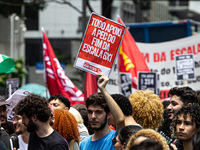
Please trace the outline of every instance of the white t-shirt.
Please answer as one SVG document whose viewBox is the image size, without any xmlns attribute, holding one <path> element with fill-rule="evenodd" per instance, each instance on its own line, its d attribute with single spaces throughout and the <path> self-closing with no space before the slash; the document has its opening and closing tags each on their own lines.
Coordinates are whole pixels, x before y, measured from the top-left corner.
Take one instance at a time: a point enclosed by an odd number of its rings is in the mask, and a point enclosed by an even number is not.
<svg viewBox="0 0 200 150">
<path fill-rule="evenodd" d="M 21 135 L 18 135 L 19 145 L 19 149 L 22 150 L 27 150 L 28 148 L 28 144 L 25 143 L 22 138 Z"/>
<path fill-rule="evenodd" d="M 81 141 L 85 138 L 89 136 L 89 134 L 88 130 L 84 124 L 78 124 L 78 127 L 80 135 L 80 141 Z"/>
</svg>

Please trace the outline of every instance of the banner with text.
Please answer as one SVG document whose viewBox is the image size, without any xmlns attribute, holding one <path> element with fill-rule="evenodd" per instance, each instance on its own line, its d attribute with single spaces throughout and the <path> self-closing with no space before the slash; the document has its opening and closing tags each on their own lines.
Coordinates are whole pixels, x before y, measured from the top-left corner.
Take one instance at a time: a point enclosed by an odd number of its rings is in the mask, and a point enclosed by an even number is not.
<svg viewBox="0 0 200 150">
<path fill-rule="evenodd" d="M 107 76 L 109 76 L 114 60 L 122 41 L 125 29 L 125 26 L 118 23 L 114 21 L 101 16 L 94 13 L 92 13 L 89 22 L 81 45 L 79 51 L 78 55 L 74 64 L 74 67 L 88 72 L 92 74 L 96 74 L 98 71 L 102 72 Z"/>
<path fill-rule="evenodd" d="M 176 40 L 166 42 L 156 43 L 149 43 L 149 44 L 137 42 L 136 43 L 140 50 L 143 54 L 147 63 L 148 67 L 150 68 L 152 72 L 156 72 L 159 73 L 160 77 L 160 96 L 162 99 L 167 97 L 168 95 L 169 89 L 176 86 L 179 87 L 185 86 L 183 81 L 176 81 L 175 64 L 175 56 L 178 55 L 188 54 L 192 54 L 194 55 L 195 67 L 195 80 L 187 82 L 187 86 L 189 86 L 195 90 L 200 90 L 199 83 L 200 85 L 200 34 L 197 34 L 192 36 Z M 118 93 L 119 91 L 118 82 L 117 67 L 113 67 L 113 68 L 110 75 L 110 79 L 108 83 L 107 88 L 108 89 L 110 94 Z M 134 92 L 134 89 L 131 90 Z"/>
<path fill-rule="evenodd" d="M 166 90 L 176 86 L 184 86 L 184 81 L 176 81 L 175 60 L 175 56 L 178 55 L 194 54 L 195 68 L 195 74 L 196 72 L 195 80 L 191 81 L 188 81 L 188 85 L 186 86 L 189 86 L 195 90 L 200 90 L 199 84 L 200 82 L 200 34 L 196 34 L 198 35 L 193 35 L 193 36 L 180 39 L 167 42 L 157 43 L 148 44 L 140 43 L 138 42 L 137 44 L 139 48 L 143 54 L 148 65 L 152 72 L 158 72 L 160 75 L 160 90 Z"/>
</svg>

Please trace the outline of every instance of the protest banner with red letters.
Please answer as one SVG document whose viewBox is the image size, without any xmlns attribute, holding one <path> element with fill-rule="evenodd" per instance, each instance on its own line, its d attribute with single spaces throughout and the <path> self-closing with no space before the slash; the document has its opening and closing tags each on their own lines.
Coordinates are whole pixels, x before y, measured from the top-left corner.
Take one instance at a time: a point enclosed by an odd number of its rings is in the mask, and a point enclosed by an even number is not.
<svg viewBox="0 0 200 150">
<path fill-rule="evenodd" d="M 169 89 L 173 87 L 181 87 L 185 86 L 185 82 L 183 81 L 176 81 L 175 62 L 175 56 L 177 55 L 188 54 L 192 54 L 194 55 L 195 67 L 195 80 L 191 81 L 187 81 L 187 86 L 189 86 L 195 90 L 200 90 L 199 83 L 200 85 L 200 34 L 197 34 L 192 36 L 176 40 L 166 42 L 154 43 L 144 43 L 136 42 L 137 45 L 140 50 L 143 54 L 147 63 L 148 66 L 152 72 L 158 72 L 160 75 L 160 96 L 162 99 L 167 97 Z M 117 73 L 117 69 L 114 68 L 111 73 L 110 77 L 110 81 L 108 83 L 107 88 L 110 89 L 108 93 L 113 94 L 119 92 L 118 81 L 117 77 L 118 77 Z M 131 90 L 134 91 L 135 89 Z"/>
<path fill-rule="evenodd" d="M 74 67 L 83 70 L 92 74 L 96 74 L 98 71 L 102 72 L 107 76 L 109 76 L 114 60 L 122 41 L 125 29 L 125 26 L 114 21 L 101 16 L 94 13 L 92 13 L 89 22 L 81 45 L 76 60 L 74 64 Z"/>
</svg>

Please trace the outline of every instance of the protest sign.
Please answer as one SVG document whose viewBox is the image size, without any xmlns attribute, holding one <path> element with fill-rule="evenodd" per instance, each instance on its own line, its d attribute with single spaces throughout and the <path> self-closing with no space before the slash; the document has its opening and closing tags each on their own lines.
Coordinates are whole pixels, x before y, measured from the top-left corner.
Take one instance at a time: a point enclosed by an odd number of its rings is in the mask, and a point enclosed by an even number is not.
<svg viewBox="0 0 200 150">
<path fill-rule="evenodd" d="M 176 55 L 191 54 L 195 55 L 194 56 L 195 66 L 195 80 L 191 81 L 188 81 L 187 84 L 189 86 L 195 90 L 200 90 L 199 84 L 200 82 L 200 34 L 198 34 L 191 36 L 176 40 L 164 42 L 156 43 L 144 43 L 136 42 L 137 45 L 140 50 L 143 54 L 147 63 L 148 66 L 152 72 L 156 72 L 159 73 L 160 77 L 160 98 L 164 99 L 168 97 L 168 93 L 170 88 L 175 87 L 183 87 L 184 85 L 184 81 L 176 81 L 175 70 L 175 65 L 174 60 Z M 110 79 L 107 86 L 107 89 L 109 89 L 109 93 L 112 94 L 119 92 L 118 82 L 118 76 L 117 63 L 115 68 L 114 66 L 113 69 L 110 75 Z M 136 89 L 132 89 L 133 92 Z"/>
<path fill-rule="evenodd" d="M 154 72 L 138 72 L 138 90 L 144 90 L 148 89 L 154 92 L 155 93 L 157 93 L 157 74 Z"/>
<path fill-rule="evenodd" d="M 88 72 L 92 74 L 96 74 L 98 71 L 102 72 L 107 76 L 109 76 L 114 60 L 122 41 L 125 29 L 125 26 L 118 23 L 114 21 L 101 16 L 94 13 L 92 13 L 82 42 L 77 56 L 74 65 L 77 68 Z"/>
<path fill-rule="evenodd" d="M 19 87 L 19 78 L 9 78 L 11 79 L 7 79 L 6 82 L 6 97 L 7 99 L 10 95 L 11 97 L 11 93 L 12 95 Z"/>
<path fill-rule="evenodd" d="M 18 90 L 14 92 L 6 101 L 6 103 L 7 103 L 11 106 L 7 106 L 8 109 L 7 118 L 8 121 L 13 122 L 14 116 L 14 112 L 12 111 L 13 109 L 19 101 L 30 94 L 32 92 L 25 90 Z"/>
<path fill-rule="evenodd" d="M 175 65 L 176 75 L 176 79 L 177 81 L 188 80 L 194 80 L 195 78 L 195 66 L 193 56 L 193 54 L 188 54 L 190 55 L 176 55 L 175 58 Z"/>
<path fill-rule="evenodd" d="M 119 74 L 120 78 L 119 77 L 120 81 L 120 87 L 119 85 L 120 89 L 121 92 L 124 96 L 129 97 L 132 92 L 132 77 L 131 73 L 121 73 Z"/>
</svg>

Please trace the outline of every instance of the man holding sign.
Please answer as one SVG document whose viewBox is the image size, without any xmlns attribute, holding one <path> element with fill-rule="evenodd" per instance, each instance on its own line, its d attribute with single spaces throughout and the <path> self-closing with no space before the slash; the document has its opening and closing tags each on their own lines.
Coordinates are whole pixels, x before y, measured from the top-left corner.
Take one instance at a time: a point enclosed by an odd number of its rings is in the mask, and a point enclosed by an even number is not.
<svg viewBox="0 0 200 150">
<path fill-rule="evenodd" d="M 125 26 L 106 18 L 98 15 L 94 13 L 91 14 L 90 20 L 88 24 L 87 29 L 80 47 L 78 55 L 75 62 L 74 67 L 75 67 L 88 72 L 94 74 L 98 72 L 102 72 L 107 76 L 109 76 L 114 60 L 122 41 L 125 29 Z"/>
<path fill-rule="evenodd" d="M 98 80 L 98 86 L 101 92 L 102 93 L 95 93 L 91 95 L 87 98 L 85 102 L 86 104 L 88 115 L 89 124 L 91 128 L 94 132 L 94 134 L 86 138 L 81 142 L 80 147 L 81 150 L 89 150 L 87 149 L 94 150 L 114 150 L 115 148 L 113 144 L 112 143 L 112 139 L 117 136 L 117 131 L 111 130 L 108 124 L 108 120 L 111 118 L 111 112 L 116 122 L 116 130 L 118 130 L 124 126 L 125 124 L 124 122 L 125 118 L 123 112 L 115 101 L 109 94 L 105 88 L 106 84 L 107 84 L 109 79 L 101 72 L 100 71 L 97 75 L 101 77 Z"/>
</svg>

